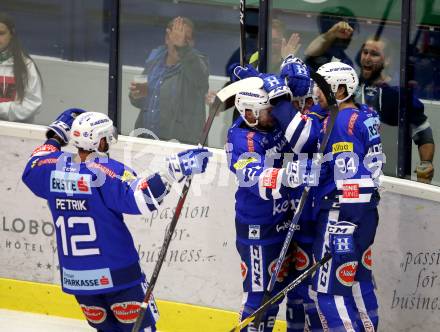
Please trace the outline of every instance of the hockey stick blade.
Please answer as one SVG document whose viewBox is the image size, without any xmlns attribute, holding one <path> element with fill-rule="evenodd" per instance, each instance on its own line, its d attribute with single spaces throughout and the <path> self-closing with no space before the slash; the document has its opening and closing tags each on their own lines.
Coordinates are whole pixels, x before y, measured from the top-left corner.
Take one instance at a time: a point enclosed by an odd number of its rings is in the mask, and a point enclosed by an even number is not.
<svg viewBox="0 0 440 332">
<path fill-rule="evenodd" d="M 317 269 L 324 265 L 332 258 L 331 254 L 327 252 L 321 260 L 317 262 L 289 284 L 286 287 L 263 303 L 260 307 L 238 324 L 231 330 L 228 332 L 238 332 L 242 329 L 249 325 L 254 320 L 256 315 L 266 310 L 270 306 L 276 303 L 282 298 L 287 295 L 287 293 L 295 288 L 302 282 L 307 278 L 313 274 Z"/>
<path fill-rule="evenodd" d="M 222 89 L 216 94 L 216 99 L 218 99 L 223 103 L 229 98 L 242 91 L 245 89 L 257 89 L 263 87 L 263 79 L 256 77 L 250 77 L 235 82 L 231 84 L 226 86 Z"/>
<path fill-rule="evenodd" d="M 297 208 L 291 221 L 290 221 L 288 230 L 279 255 L 271 275 L 269 283 L 264 292 L 262 303 L 269 298 L 272 291 L 274 289 L 277 278 L 282 266 L 294 234 L 308 196 L 310 188 L 306 187 L 302 194 Z M 324 136 L 319 149 L 319 154 L 322 154 L 325 150 L 329 138 L 332 131 L 336 116 L 337 116 L 338 110 L 336 99 L 329 85 L 321 75 L 315 72 L 311 72 L 311 77 L 319 87 L 326 97 L 328 104 L 328 108 L 330 112 Z M 255 320 L 256 327 L 259 325 L 264 314 L 264 310 L 256 315 Z"/>
</svg>

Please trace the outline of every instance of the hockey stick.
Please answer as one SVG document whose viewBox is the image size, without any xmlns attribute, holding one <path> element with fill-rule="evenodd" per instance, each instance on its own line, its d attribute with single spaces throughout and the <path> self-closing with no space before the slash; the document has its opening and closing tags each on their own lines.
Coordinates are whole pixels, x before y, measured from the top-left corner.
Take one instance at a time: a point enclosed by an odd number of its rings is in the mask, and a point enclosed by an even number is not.
<svg viewBox="0 0 440 332">
<path fill-rule="evenodd" d="M 244 0 L 240 0 L 240 65 L 243 66 L 245 65 L 246 49 L 246 36 L 245 32 L 246 22 L 245 15 L 246 1 Z"/>
<path fill-rule="evenodd" d="M 150 279 L 143 302 L 141 304 L 139 314 L 132 329 L 132 332 L 138 332 L 139 330 L 150 300 L 151 295 L 156 283 L 170 243 L 178 221 L 192 181 L 192 176 L 188 176 L 186 180 L 176 207 L 175 212 L 165 235 L 159 256 Z M 257 89 L 263 87 L 263 79 L 256 77 L 253 77 L 244 79 L 231 84 L 219 91 L 216 95 L 215 100 L 210 109 L 209 117 L 205 123 L 201 137 L 199 141 L 201 146 L 205 145 L 214 119 L 218 112 L 221 111 L 224 101 L 241 91 L 247 88 L 253 88 Z"/>
<path fill-rule="evenodd" d="M 278 302 L 282 297 L 286 296 L 288 292 L 295 288 L 302 282 L 311 275 L 319 268 L 324 265 L 332 258 L 331 254 L 327 252 L 321 260 L 317 262 L 289 284 L 283 289 L 279 292 L 270 298 L 262 305 L 251 314 L 233 328 L 230 332 L 238 332 L 252 322 L 258 314 L 268 309 L 268 307 Z"/>
<path fill-rule="evenodd" d="M 306 186 L 303 191 L 297 208 L 291 221 L 279 256 L 274 269 L 271 274 L 271 277 L 268 285 L 264 293 L 261 304 L 265 304 L 270 297 L 275 285 L 278 275 L 280 271 L 288 250 L 296 228 L 296 226 L 302 213 L 304 206 L 307 200 L 310 189 L 310 187 Z M 323 92 L 326 97 L 330 114 L 324 136 L 319 149 L 318 154 L 319 155 L 323 154 L 327 145 L 338 111 L 336 99 L 328 84 L 322 76 L 315 72 L 311 72 L 311 77 Z M 264 314 L 265 310 L 262 310 L 256 315 L 254 323 L 256 327 L 258 327 Z"/>
</svg>

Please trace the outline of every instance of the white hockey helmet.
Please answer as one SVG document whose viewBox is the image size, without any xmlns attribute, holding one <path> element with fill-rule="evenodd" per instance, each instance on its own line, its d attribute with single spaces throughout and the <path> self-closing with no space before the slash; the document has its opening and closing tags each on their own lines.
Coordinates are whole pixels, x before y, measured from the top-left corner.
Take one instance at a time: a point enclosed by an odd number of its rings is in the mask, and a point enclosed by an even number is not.
<svg viewBox="0 0 440 332">
<path fill-rule="evenodd" d="M 71 142 L 78 148 L 88 151 L 97 151 L 98 149 L 101 138 L 106 138 L 108 144 L 114 144 L 117 140 L 117 132 L 111 119 L 106 114 L 95 112 L 86 112 L 79 115 L 74 121 L 71 128 L 70 133 Z"/>
<path fill-rule="evenodd" d="M 258 126 L 258 121 L 259 115 L 261 110 L 267 109 L 271 107 L 269 100 L 268 94 L 265 90 L 261 89 L 256 89 L 254 88 L 241 91 L 236 94 L 235 101 L 235 105 L 240 114 L 248 126 L 253 127 Z M 246 120 L 245 115 L 245 110 L 251 110 L 256 119 L 256 123 L 250 123 Z"/>
<path fill-rule="evenodd" d="M 347 97 L 341 100 L 337 100 L 338 104 L 348 99 L 355 93 L 358 86 L 359 82 L 358 76 L 354 69 L 350 66 L 341 62 L 330 62 L 323 65 L 318 68 L 317 73 L 321 75 L 326 81 L 330 86 L 333 93 L 336 94 L 338 89 L 339 85 L 345 85 L 347 90 Z"/>
</svg>

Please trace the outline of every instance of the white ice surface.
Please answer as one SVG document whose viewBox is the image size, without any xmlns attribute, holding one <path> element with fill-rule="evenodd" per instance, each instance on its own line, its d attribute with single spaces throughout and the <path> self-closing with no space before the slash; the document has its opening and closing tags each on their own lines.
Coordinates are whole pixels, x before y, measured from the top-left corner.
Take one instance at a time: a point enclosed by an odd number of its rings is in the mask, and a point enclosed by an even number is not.
<svg viewBox="0 0 440 332">
<path fill-rule="evenodd" d="M 82 320 L 72 319 L 24 312 L 0 309 L 0 331 L 5 332 L 68 332 L 92 332 L 95 330 L 89 326 L 86 321 Z"/>
</svg>

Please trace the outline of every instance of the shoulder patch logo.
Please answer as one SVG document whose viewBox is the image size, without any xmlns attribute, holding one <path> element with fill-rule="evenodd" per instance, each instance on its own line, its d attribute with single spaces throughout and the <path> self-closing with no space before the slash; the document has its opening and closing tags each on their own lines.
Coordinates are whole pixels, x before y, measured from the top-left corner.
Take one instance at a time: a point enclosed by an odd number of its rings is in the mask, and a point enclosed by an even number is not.
<svg viewBox="0 0 440 332">
<path fill-rule="evenodd" d="M 371 117 L 364 121 L 364 125 L 365 125 L 368 131 L 369 136 L 369 140 L 371 141 L 380 136 L 380 120 L 376 117 Z"/>
<path fill-rule="evenodd" d="M 246 167 L 247 165 L 251 163 L 259 161 L 256 158 L 250 157 L 246 159 L 241 159 L 234 163 L 233 167 L 238 170 L 238 169 L 242 169 Z"/>
<path fill-rule="evenodd" d="M 136 178 L 133 173 L 129 172 L 131 171 L 124 170 L 124 172 L 121 178 L 122 181 L 125 182 L 131 182 L 135 180 L 136 180 Z"/>
</svg>

